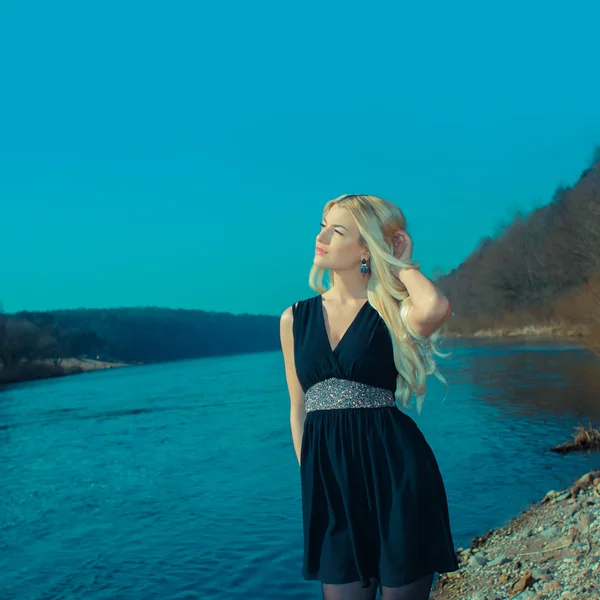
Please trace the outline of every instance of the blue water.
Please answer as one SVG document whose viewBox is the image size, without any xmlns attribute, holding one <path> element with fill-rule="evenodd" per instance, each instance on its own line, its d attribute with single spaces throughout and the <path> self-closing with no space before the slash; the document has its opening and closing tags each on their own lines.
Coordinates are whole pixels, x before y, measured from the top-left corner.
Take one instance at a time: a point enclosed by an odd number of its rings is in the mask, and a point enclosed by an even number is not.
<svg viewBox="0 0 600 600">
<path fill-rule="evenodd" d="M 249 599 L 320 598 L 318 583 L 301 580 L 302 543 L 299 472 L 289 433 L 288 401 L 280 353 L 268 353 L 124 368 L 16 385 L 0 393 L 0 592 L 1 600 L 84 599 Z M 443 404 L 444 387 L 433 377 L 422 415 L 412 414 L 435 452 L 446 483 L 456 547 L 469 545 L 470 539 L 502 524 L 551 489 L 568 485 L 576 475 L 599 465 L 598 455 L 555 455 L 548 448 L 569 438 L 576 422 L 600 419 L 600 362 L 581 348 L 555 344 L 456 343 L 445 345 L 454 355 L 439 362 L 451 390 Z"/>
</svg>

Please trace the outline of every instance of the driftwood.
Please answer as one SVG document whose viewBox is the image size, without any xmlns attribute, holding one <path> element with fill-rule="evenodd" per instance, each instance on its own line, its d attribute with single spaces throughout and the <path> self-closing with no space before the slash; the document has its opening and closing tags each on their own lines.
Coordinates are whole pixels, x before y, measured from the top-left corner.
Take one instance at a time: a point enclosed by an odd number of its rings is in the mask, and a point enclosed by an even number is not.
<svg viewBox="0 0 600 600">
<path fill-rule="evenodd" d="M 551 448 L 551 451 L 563 454 L 578 451 L 585 451 L 600 450 L 600 430 L 593 428 L 590 423 L 587 429 L 580 423 L 575 429 L 573 439 L 567 442 Z"/>
</svg>

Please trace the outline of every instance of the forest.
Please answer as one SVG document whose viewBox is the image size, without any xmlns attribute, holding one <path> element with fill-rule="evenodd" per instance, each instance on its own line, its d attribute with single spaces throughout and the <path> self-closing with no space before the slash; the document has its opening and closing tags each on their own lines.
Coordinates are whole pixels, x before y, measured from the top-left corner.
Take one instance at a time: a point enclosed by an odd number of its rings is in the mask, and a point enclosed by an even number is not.
<svg viewBox="0 0 600 600">
<path fill-rule="evenodd" d="M 527 215 L 519 212 L 499 230 L 496 236 L 483 238 L 468 258 L 453 271 L 436 279 L 436 283 L 450 300 L 455 314 L 445 327 L 448 335 L 473 336 L 500 336 L 538 333 L 559 336 L 578 336 L 597 354 L 600 340 L 600 145 L 593 154 L 591 162 L 573 186 L 558 185 L 549 203 Z"/>
<path fill-rule="evenodd" d="M 64 374 L 63 361 L 66 357 L 85 357 L 103 361 L 135 364 L 274 350 L 279 346 L 278 317 L 190 310 L 141 307 L 142 308 L 80 309 L 39 312 L 21 312 L 10 315 L 0 314 L 0 382 L 5 382 Z"/>
</svg>

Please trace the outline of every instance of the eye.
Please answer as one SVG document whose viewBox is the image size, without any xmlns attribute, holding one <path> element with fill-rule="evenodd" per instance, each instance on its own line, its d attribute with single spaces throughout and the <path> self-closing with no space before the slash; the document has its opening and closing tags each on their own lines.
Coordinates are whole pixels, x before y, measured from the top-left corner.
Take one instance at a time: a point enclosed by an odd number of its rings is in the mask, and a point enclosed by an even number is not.
<svg viewBox="0 0 600 600">
<path fill-rule="evenodd" d="M 334 233 L 337 233 L 342 236 L 344 235 L 343 233 L 337 230 L 333 230 L 336 232 Z M 323 223 L 320 223 L 321 228 L 325 227 L 327 226 Z"/>
</svg>

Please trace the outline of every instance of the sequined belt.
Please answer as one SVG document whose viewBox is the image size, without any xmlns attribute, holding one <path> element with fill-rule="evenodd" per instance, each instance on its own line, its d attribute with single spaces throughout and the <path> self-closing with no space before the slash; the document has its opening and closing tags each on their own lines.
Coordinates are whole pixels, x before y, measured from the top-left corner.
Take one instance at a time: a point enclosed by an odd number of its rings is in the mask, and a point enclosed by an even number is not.
<svg viewBox="0 0 600 600">
<path fill-rule="evenodd" d="M 310 387 L 305 394 L 305 409 L 307 413 L 318 410 L 323 410 L 357 408 L 371 408 L 391 406 L 395 405 L 394 393 L 390 390 L 344 379 L 334 378 L 329 378 Z"/>
</svg>

